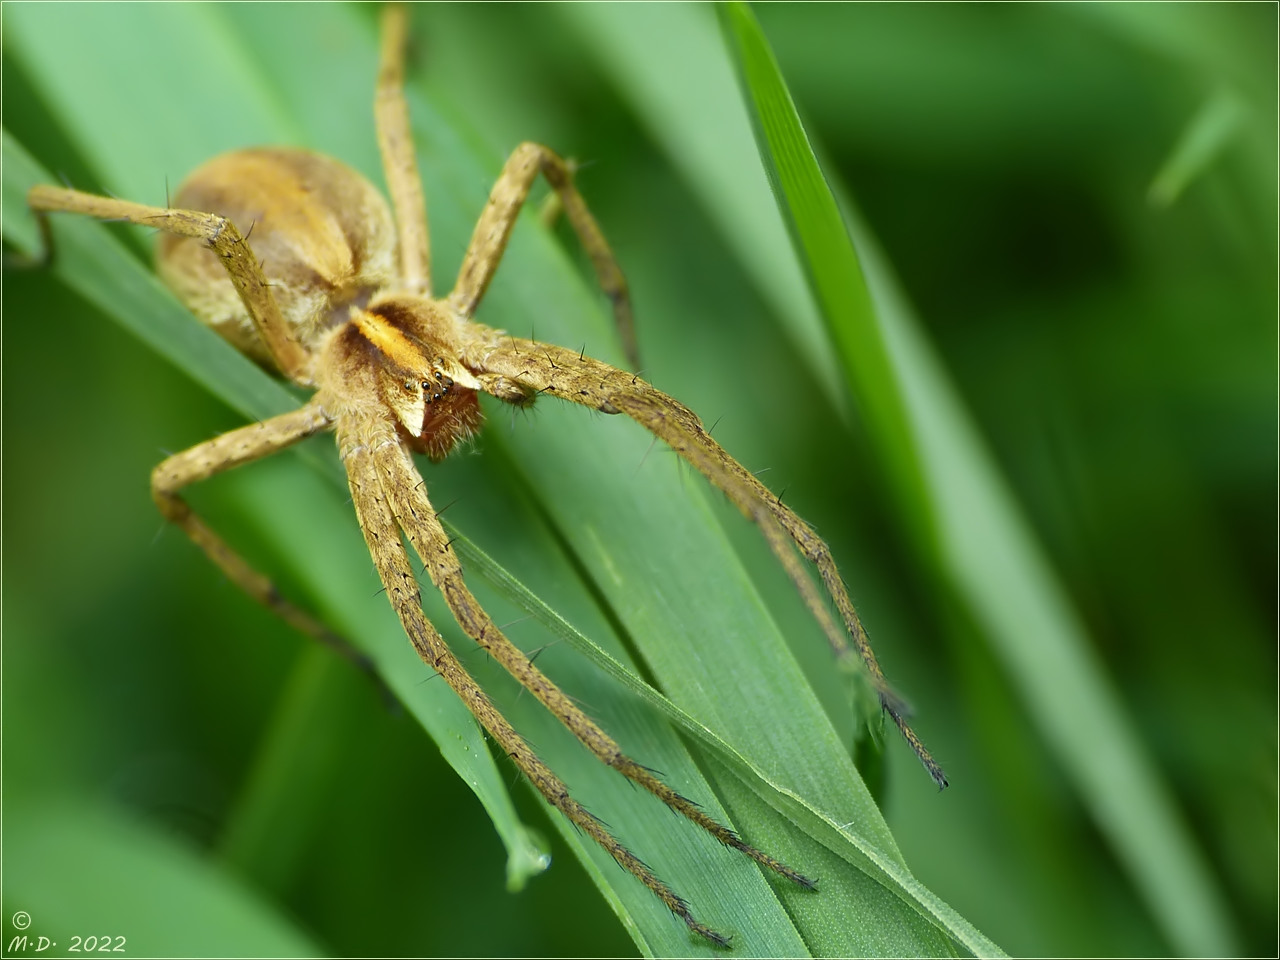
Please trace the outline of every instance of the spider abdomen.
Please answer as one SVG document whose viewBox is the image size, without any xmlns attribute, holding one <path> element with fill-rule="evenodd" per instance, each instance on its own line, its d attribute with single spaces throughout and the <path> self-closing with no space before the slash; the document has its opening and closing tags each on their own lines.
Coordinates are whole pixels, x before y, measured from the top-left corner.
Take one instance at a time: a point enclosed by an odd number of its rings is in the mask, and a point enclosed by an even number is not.
<svg viewBox="0 0 1280 960">
<path fill-rule="evenodd" d="M 350 305 L 365 303 L 375 292 L 392 284 L 396 274 L 396 233 L 387 203 L 374 187 L 357 172 L 327 156 L 298 149 L 259 148 L 226 153 L 208 161 L 187 177 L 172 202 L 175 207 L 213 213 L 227 218 L 244 234 L 261 265 L 285 321 L 302 344 L 314 344 L 321 332 L 348 319 Z M 274 362 L 217 255 L 201 241 L 165 233 L 160 238 L 157 269 L 166 283 L 196 316 L 245 353 L 266 366 Z"/>
</svg>

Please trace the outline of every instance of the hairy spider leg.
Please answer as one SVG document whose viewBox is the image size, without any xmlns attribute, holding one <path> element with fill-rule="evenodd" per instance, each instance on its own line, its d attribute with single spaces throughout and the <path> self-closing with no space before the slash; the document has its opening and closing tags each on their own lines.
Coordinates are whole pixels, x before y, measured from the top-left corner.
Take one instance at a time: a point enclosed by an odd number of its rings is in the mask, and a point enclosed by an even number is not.
<svg viewBox="0 0 1280 960">
<path fill-rule="evenodd" d="M 905 719 L 902 704 L 889 687 L 827 545 L 817 534 L 715 441 L 692 411 L 640 378 L 573 351 L 489 330 L 488 337 L 476 336 L 464 360 L 488 393 L 510 402 L 520 403 L 545 393 L 607 413 L 624 413 L 663 441 L 722 491 L 760 530 L 824 632 L 840 662 L 861 661 L 877 689 L 880 702 L 940 789 L 948 785 L 945 774 Z M 814 564 L 844 623 L 837 624 L 791 546 Z"/>
<path fill-rule="evenodd" d="M 805 887 L 815 886 L 808 878 L 746 842 L 631 758 L 502 633 L 465 585 L 463 569 L 431 502 L 411 454 L 416 450 L 439 458 L 475 424 L 468 415 L 479 385 L 463 365 L 457 369 L 471 386 L 452 380 L 440 386 L 429 403 L 417 401 L 416 388 L 436 363 L 453 366 L 462 347 L 471 337 L 470 324 L 452 329 L 448 303 L 401 295 L 376 298 L 328 341 L 317 363 L 321 403 L 334 419 L 353 492 L 385 502 L 396 528 L 395 553 L 403 553 L 399 532 L 405 534 L 463 631 L 504 668 L 600 760 L 645 789 L 724 844 L 742 852 L 760 864 Z M 706 928 L 692 920 L 686 907 L 673 907 L 665 889 L 652 886 L 652 871 L 633 872 L 702 936 Z M 568 789 L 548 772 L 533 781 L 554 806 Z M 638 861 L 629 853 L 622 857 L 614 839 L 606 844 L 612 856 L 629 871 Z M 416 400 L 391 417 L 406 385 Z M 388 583 L 396 582 L 394 574 L 381 566 L 380 573 Z"/>
<path fill-rule="evenodd" d="M 218 257 L 250 315 L 257 331 L 279 369 L 289 380 L 304 386 L 312 386 L 308 351 L 285 321 L 274 298 L 263 270 L 242 234 L 227 217 L 198 211 L 157 207 L 90 194 L 66 188 L 38 184 L 28 191 L 28 204 L 36 213 L 69 212 L 106 220 L 127 222 L 153 228 L 169 234 L 203 241 Z"/>
<path fill-rule="evenodd" d="M 573 166 L 545 146 L 527 141 L 518 146 L 506 162 L 475 229 L 449 300 L 461 317 L 471 318 L 493 277 L 509 237 L 539 171 L 544 174 L 596 271 L 598 282 L 612 305 L 616 325 L 629 363 L 638 368 L 639 363 L 633 313 L 626 280 L 600 228 L 573 183 Z M 404 291 L 431 297 L 429 230 L 404 90 L 404 62 L 407 32 L 406 10 L 397 3 L 384 7 L 375 115 L 384 170 L 398 227 Z"/>
<path fill-rule="evenodd" d="M 178 493 L 183 488 L 229 470 L 269 456 L 331 427 L 332 421 L 315 399 L 302 407 L 264 421 L 235 429 L 165 459 L 153 469 L 151 480 L 152 495 L 163 516 L 181 529 L 236 585 L 290 625 L 326 645 L 375 679 L 388 703 L 394 700 L 383 684 L 370 658 L 314 617 L 284 599 L 273 582 L 250 565 L 219 536 L 211 530 Z"/>
<path fill-rule="evenodd" d="M 382 40 L 375 98 L 375 121 L 380 151 L 398 230 L 402 285 L 406 292 L 428 297 L 432 296 L 429 232 L 424 195 L 416 162 L 407 102 L 404 95 L 404 54 L 407 30 L 407 16 L 405 8 L 399 4 L 388 4 L 384 9 L 382 19 Z"/>
<path fill-rule="evenodd" d="M 464 583 L 463 570 L 449 539 L 432 507 L 408 450 L 400 443 L 388 438 L 372 444 L 372 457 L 395 518 L 408 537 L 430 577 L 464 631 L 531 693 L 602 762 L 642 787 L 727 846 L 739 850 L 763 866 L 804 887 L 814 888 L 814 882 L 789 866 L 746 843 L 734 831 L 720 823 L 623 752 L 620 746 L 579 708 L 503 634 Z"/>
<path fill-rule="evenodd" d="M 420 591 L 401 538 L 402 521 L 396 514 L 395 504 L 407 507 L 402 487 L 406 482 L 411 489 L 416 487 L 416 470 L 408 476 L 389 477 L 378 467 L 379 451 L 403 451 L 403 447 L 384 421 L 347 419 L 338 422 L 339 451 L 346 467 L 355 509 L 373 561 L 395 611 L 420 658 L 442 676 L 485 729 L 545 799 L 597 843 L 625 870 L 637 878 L 696 934 L 719 946 L 729 946 L 728 938 L 695 919 L 686 901 L 656 876 L 650 868 L 618 840 L 588 811 L 569 794 L 566 786 L 532 750 L 463 667 L 422 612 Z M 450 589 L 461 587 L 461 573 L 455 573 Z M 435 515 L 423 497 L 426 515 Z"/>
<path fill-rule="evenodd" d="M 593 264 L 599 284 L 612 304 L 616 324 L 628 362 L 638 367 L 638 349 L 628 286 L 614 255 L 597 223 L 573 183 L 572 169 L 566 161 L 545 146 L 530 141 L 519 145 L 505 163 L 475 228 L 452 291 L 447 299 L 458 313 L 468 319 L 473 316 L 497 269 L 520 211 L 538 174 L 542 173 L 558 196 L 568 219 Z"/>
<path fill-rule="evenodd" d="M 219 536 L 178 495 L 183 488 L 233 468 L 269 456 L 332 426 L 331 421 L 315 399 L 300 408 L 259 423 L 247 425 L 168 457 L 153 470 L 151 481 L 152 496 L 164 517 L 179 527 L 242 590 L 293 626 L 354 663 L 377 684 L 385 702 L 394 700 L 369 658 L 346 639 L 283 597 L 273 582 L 249 564 Z M 42 213 L 69 212 L 110 220 L 121 220 L 203 240 L 217 252 L 260 330 L 270 329 L 269 317 L 280 315 L 256 260 L 234 226 L 224 218 L 194 211 L 159 208 L 48 186 L 35 186 L 27 197 L 32 208 Z M 308 356 L 301 344 L 291 337 L 282 342 L 303 357 Z M 306 382 L 301 371 L 291 378 Z"/>
</svg>

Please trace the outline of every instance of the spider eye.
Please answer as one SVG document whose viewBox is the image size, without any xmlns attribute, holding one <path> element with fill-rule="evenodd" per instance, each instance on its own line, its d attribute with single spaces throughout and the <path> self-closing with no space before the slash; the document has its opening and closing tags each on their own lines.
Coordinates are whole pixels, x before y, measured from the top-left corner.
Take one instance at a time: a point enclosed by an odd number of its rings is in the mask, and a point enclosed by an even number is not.
<svg viewBox="0 0 1280 960">
<path fill-rule="evenodd" d="M 417 386 L 413 380 L 406 380 L 403 384 L 404 390 L 408 393 L 413 393 L 417 390 Z M 423 383 L 423 387 L 425 387 L 426 383 Z"/>
<path fill-rule="evenodd" d="M 433 384 L 429 381 L 423 380 L 423 386 L 424 390 L 434 387 L 434 396 L 438 398 L 448 392 L 455 382 L 439 368 L 435 368 L 432 372 L 436 382 Z"/>
</svg>

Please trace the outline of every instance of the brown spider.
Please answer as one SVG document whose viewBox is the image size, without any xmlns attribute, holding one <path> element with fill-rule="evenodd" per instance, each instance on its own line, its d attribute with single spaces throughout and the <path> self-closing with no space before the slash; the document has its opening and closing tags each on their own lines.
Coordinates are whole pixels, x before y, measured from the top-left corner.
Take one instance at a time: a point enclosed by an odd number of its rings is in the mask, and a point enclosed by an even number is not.
<svg viewBox="0 0 1280 960">
<path fill-rule="evenodd" d="M 941 787 L 946 778 L 906 722 L 889 690 L 826 544 L 711 438 L 693 413 L 637 376 L 560 347 L 510 336 L 471 320 L 505 250 L 510 231 L 539 171 L 547 178 L 592 261 L 634 358 L 628 290 L 612 253 L 574 185 L 570 165 L 542 145 L 524 143 L 509 158 L 474 231 L 451 294 L 432 296 L 426 215 L 402 91 L 405 12 L 395 5 L 386 9 L 375 109 L 380 147 L 395 216 L 371 184 L 333 159 L 295 149 L 256 149 L 221 155 L 192 173 L 169 208 L 158 208 L 47 186 L 33 187 L 28 200 L 36 212 L 66 211 L 160 229 L 159 272 L 192 312 L 248 355 L 316 393 L 296 411 L 240 428 L 166 459 L 152 472 L 152 494 L 164 516 L 184 530 L 234 582 L 296 627 L 353 655 L 324 625 L 293 605 L 195 515 L 179 494 L 187 485 L 274 453 L 325 429 L 335 431 L 361 530 L 392 605 L 420 657 L 446 681 L 543 796 L 651 890 L 694 932 L 721 946 L 728 939 L 696 920 L 685 902 L 576 801 L 470 677 L 422 613 L 419 587 L 401 538 L 406 536 L 463 629 L 600 759 L 726 844 L 804 887 L 813 881 L 750 845 L 632 759 L 498 629 L 464 584 L 462 570 L 414 464 L 413 452 L 440 460 L 481 425 L 480 391 L 520 407 L 545 394 L 636 420 L 703 474 L 758 526 L 842 660 L 861 659 L 880 694 L 881 704 Z M 814 564 L 844 623 L 836 622 L 794 550 Z"/>
</svg>

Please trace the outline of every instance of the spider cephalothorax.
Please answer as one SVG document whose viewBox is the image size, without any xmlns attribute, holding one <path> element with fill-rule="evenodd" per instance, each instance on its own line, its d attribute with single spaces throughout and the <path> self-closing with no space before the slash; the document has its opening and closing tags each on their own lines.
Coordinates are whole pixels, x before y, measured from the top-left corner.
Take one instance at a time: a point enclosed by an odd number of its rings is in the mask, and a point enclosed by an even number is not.
<svg viewBox="0 0 1280 960">
<path fill-rule="evenodd" d="M 359 398 L 351 396 L 352 387 L 371 374 L 377 398 L 394 414 L 404 441 L 415 451 L 438 461 L 479 428 L 482 418 L 477 392 L 482 386 L 458 361 L 460 325 L 445 303 L 420 297 L 396 296 L 374 300 L 366 309 L 352 308 L 350 321 L 332 334 L 321 350 L 316 382 L 327 405 L 356 402 Z"/>
<path fill-rule="evenodd" d="M 545 798 L 644 884 L 696 933 L 722 946 L 728 939 L 694 918 L 688 904 L 578 803 L 472 679 L 423 613 L 419 585 L 403 543 L 407 539 L 463 630 L 547 708 L 597 757 L 730 847 L 801 886 L 814 885 L 804 875 L 750 845 L 630 757 L 506 637 L 472 595 L 411 454 L 439 459 L 480 426 L 479 392 L 519 406 L 545 395 L 636 420 L 703 474 L 757 525 L 842 660 L 863 662 L 886 710 L 941 787 L 946 778 L 905 721 L 885 682 L 829 549 L 814 531 L 719 446 L 689 409 L 638 377 L 575 351 L 502 333 L 473 321 L 534 178 L 543 173 L 586 249 L 634 359 L 628 291 L 612 253 L 574 185 L 570 165 L 545 147 L 525 142 L 510 156 L 477 223 L 453 289 L 446 298 L 432 298 L 426 219 L 402 89 L 404 11 L 393 5 L 386 12 L 375 115 L 392 206 L 365 179 L 335 160 L 297 149 L 255 149 L 225 154 L 201 166 L 181 187 L 173 207 L 158 208 L 46 186 L 33 187 L 28 200 L 36 211 L 67 211 L 142 224 L 161 230 L 159 272 L 193 312 L 246 354 L 316 394 L 297 410 L 232 431 L 164 460 L 152 473 L 152 495 L 165 517 L 182 528 L 232 580 L 298 628 L 358 659 L 362 659 L 322 624 L 290 603 L 195 514 L 179 494 L 184 487 L 331 429 L 335 433 L 359 524 L 385 591 L 418 655 L 447 681 L 491 736 Z M 839 615 L 834 618 L 796 554 L 813 563 Z"/>
</svg>

